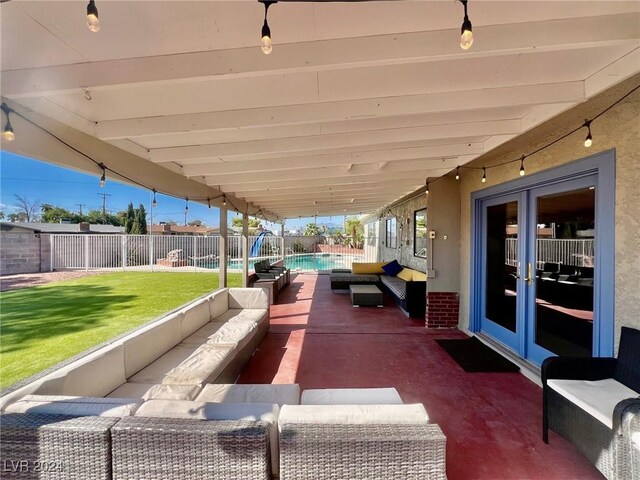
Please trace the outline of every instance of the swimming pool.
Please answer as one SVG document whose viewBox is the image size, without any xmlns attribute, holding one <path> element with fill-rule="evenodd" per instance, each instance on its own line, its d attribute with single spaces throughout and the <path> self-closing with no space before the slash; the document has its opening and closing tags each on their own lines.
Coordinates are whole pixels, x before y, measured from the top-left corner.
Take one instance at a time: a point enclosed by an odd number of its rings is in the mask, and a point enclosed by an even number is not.
<svg viewBox="0 0 640 480">
<path fill-rule="evenodd" d="M 287 256 L 285 260 L 285 265 L 293 271 L 315 271 L 330 270 L 334 268 L 351 268 L 352 262 L 362 261 L 363 257 L 358 255 L 326 254 L 317 253 L 319 254 L 299 254 L 291 256 Z M 229 260 L 227 264 L 229 270 L 242 270 L 242 260 Z M 253 264 L 258 261 L 266 258 L 249 259 L 249 269 L 253 270 Z M 218 261 L 206 266 L 208 268 L 218 268 Z M 278 261 L 278 257 L 267 258 L 272 262 Z"/>
</svg>

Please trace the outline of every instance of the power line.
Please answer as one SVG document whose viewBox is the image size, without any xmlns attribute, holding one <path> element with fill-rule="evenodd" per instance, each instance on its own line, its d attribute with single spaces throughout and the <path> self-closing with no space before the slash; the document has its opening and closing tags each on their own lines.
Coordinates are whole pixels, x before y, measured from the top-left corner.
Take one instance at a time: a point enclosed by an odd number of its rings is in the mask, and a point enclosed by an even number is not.
<svg viewBox="0 0 640 480">
<path fill-rule="evenodd" d="M 106 224 L 106 198 L 111 196 L 110 194 L 100 193 L 96 194 L 99 196 L 102 196 L 102 208 L 103 224 Z"/>
<path fill-rule="evenodd" d="M 79 207 L 79 214 L 81 215 L 83 214 L 82 209 L 83 206 L 87 206 L 87 204 L 77 203 L 75 204 L 73 204 Z"/>
</svg>

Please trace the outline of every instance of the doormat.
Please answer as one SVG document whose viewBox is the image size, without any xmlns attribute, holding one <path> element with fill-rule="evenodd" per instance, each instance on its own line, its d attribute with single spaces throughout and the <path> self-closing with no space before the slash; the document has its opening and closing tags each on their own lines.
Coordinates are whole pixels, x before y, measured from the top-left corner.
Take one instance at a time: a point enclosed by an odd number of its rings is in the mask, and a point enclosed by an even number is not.
<svg viewBox="0 0 640 480">
<path fill-rule="evenodd" d="M 504 357 L 487 346 L 475 337 L 471 337 L 467 339 L 436 339 L 435 341 L 467 372 L 519 372 L 519 367 Z"/>
</svg>

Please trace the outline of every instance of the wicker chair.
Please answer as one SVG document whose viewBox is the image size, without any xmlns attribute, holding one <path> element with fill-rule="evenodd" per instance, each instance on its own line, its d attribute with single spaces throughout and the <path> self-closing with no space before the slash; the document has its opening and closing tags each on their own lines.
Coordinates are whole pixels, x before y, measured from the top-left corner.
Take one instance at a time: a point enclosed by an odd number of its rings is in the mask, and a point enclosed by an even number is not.
<svg viewBox="0 0 640 480">
<path fill-rule="evenodd" d="M 38 480 L 111 480 L 111 461 L 110 428 L 120 419 L 101 417 L 76 417 L 61 415 L 27 413 L 1 414 L 0 454 L 3 464 L 2 479 Z"/>
<path fill-rule="evenodd" d="M 572 443 L 584 455 L 610 480 L 623 480 L 640 477 L 631 475 L 631 446 L 630 433 L 632 428 L 638 428 L 640 413 L 640 398 L 625 399 L 618 403 L 612 413 L 612 429 L 608 426 L 557 392 L 548 385 L 548 381 L 552 379 L 597 381 L 595 380 L 613 379 L 636 392 L 640 392 L 640 331 L 624 327 L 622 329 L 618 358 L 596 358 L 554 357 L 546 359 L 542 365 L 543 399 L 543 440 L 548 444 L 548 430 L 551 429 Z"/>
</svg>

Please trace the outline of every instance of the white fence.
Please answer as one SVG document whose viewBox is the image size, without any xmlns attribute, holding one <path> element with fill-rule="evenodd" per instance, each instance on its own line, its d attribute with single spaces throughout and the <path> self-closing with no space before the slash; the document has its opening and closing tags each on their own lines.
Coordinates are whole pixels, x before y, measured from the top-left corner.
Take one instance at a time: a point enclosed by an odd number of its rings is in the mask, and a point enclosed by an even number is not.
<svg viewBox="0 0 640 480">
<path fill-rule="evenodd" d="M 594 239 L 537 239 L 537 260 L 538 268 L 542 268 L 544 263 L 558 263 L 566 265 L 581 267 L 589 267 L 593 266 L 594 258 Z M 514 266 L 517 264 L 517 238 L 507 238 L 505 246 L 505 263 Z"/>
<path fill-rule="evenodd" d="M 51 234 L 51 269 L 82 269 L 86 270 L 103 269 L 140 269 L 163 270 L 179 268 L 197 271 L 218 270 L 219 260 L 220 236 L 127 235 Z M 319 271 L 334 268 L 350 268 L 353 261 L 377 261 L 377 252 L 353 248 L 349 245 L 335 245 L 325 236 L 284 237 L 270 235 L 262 237 L 260 244 L 256 245 L 257 236 L 250 236 L 248 240 L 250 271 L 257 259 L 268 258 L 273 261 L 284 258 L 287 267 L 301 271 Z M 242 236 L 227 236 L 227 247 L 228 269 L 233 270 L 242 270 Z"/>
</svg>

